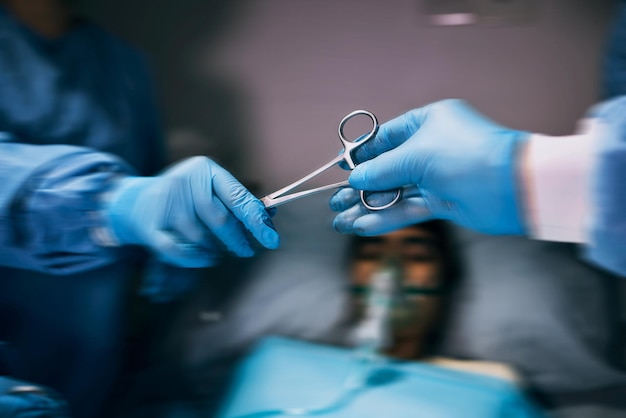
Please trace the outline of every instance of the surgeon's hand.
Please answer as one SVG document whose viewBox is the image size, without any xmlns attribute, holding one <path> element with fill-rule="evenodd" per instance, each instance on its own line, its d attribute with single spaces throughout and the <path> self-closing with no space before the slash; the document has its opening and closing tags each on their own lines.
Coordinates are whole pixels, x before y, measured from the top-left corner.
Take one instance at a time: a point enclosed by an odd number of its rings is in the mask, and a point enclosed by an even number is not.
<svg viewBox="0 0 626 418">
<path fill-rule="evenodd" d="M 331 208 L 339 213 L 334 220 L 334 227 L 338 232 L 371 235 L 383 233 L 412 224 L 436 218 L 446 219 L 474 230 L 491 234 L 522 234 L 525 229 L 520 205 L 515 163 L 516 154 L 520 145 L 529 137 L 526 133 L 505 128 L 484 117 L 461 100 L 445 100 L 409 112 L 382 125 L 376 137 L 355 152 L 355 160 L 364 162 L 352 170 L 349 180 L 352 187 L 370 191 L 390 190 L 405 187 L 404 197 L 400 202 L 386 210 L 371 213 L 359 203 L 358 195 L 353 189 L 341 189 L 331 199 Z"/>
<path fill-rule="evenodd" d="M 161 261 L 181 267 L 204 267 L 214 265 L 224 248 L 238 256 L 245 257 L 254 255 L 253 246 L 249 238 L 249 233 L 266 248 L 275 249 L 279 243 L 279 237 L 263 204 L 255 197 L 226 170 L 206 157 L 194 157 L 177 164 L 157 177 L 129 177 L 122 179 L 112 192 L 105 205 L 104 212 L 114 236 L 119 243 L 146 246 L 155 252 Z"/>
</svg>

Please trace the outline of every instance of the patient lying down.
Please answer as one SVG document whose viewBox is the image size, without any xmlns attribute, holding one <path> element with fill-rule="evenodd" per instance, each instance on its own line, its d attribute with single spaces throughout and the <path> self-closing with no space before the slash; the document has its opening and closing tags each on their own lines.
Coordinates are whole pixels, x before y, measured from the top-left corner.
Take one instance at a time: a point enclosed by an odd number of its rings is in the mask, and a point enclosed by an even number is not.
<svg viewBox="0 0 626 418">
<path fill-rule="evenodd" d="M 448 225 L 442 221 L 433 221 L 415 225 L 384 235 L 372 237 L 353 237 L 348 253 L 352 307 L 350 317 L 351 331 L 348 337 L 350 345 L 361 345 L 371 343 L 384 355 L 401 360 L 418 360 L 457 370 L 487 375 L 517 384 L 521 383 L 520 377 L 512 368 L 504 364 L 492 362 L 459 360 L 433 356 L 446 320 L 451 291 L 459 279 L 461 269 L 457 250 Z"/>
</svg>

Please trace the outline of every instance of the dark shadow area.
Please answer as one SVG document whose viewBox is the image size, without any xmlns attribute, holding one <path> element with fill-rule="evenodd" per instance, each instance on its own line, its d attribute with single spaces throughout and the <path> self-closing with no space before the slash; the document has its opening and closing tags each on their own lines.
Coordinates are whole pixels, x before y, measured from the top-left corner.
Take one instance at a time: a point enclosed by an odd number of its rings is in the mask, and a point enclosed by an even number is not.
<svg viewBox="0 0 626 418">
<path fill-rule="evenodd" d="M 182 298 L 167 304 L 153 304 L 146 308 L 147 300 L 135 303 L 144 308 L 143 323 L 131 342 L 131 349 L 127 356 L 127 367 L 110 402 L 111 410 L 107 411 L 107 415 L 123 418 L 164 417 L 210 417 L 214 415 L 229 387 L 233 372 L 245 353 L 235 352 L 196 364 L 190 365 L 187 359 L 189 347 L 209 347 L 214 341 L 202 339 L 202 330 L 210 330 L 221 322 L 217 315 L 224 314 L 237 290 L 251 277 L 251 271 L 257 264 L 259 258 L 239 259 L 227 256 L 218 266 L 201 270 L 200 278 L 193 290 Z"/>
<path fill-rule="evenodd" d="M 107 2 L 84 0 L 78 3 L 79 8 L 85 15 L 132 44 L 146 54 L 154 72 L 157 95 L 168 135 L 169 149 L 168 160 L 172 162 L 191 155 L 205 154 L 218 162 L 240 178 L 246 159 L 247 145 L 251 139 L 249 119 L 246 108 L 246 96 L 239 82 L 226 74 L 221 74 L 210 67 L 211 57 L 218 45 L 232 34 L 245 11 L 243 2 L 223 0 L 182 0 L 174 2 L 162 0 L 148 2 L 112 0 Z"/>
</svg>

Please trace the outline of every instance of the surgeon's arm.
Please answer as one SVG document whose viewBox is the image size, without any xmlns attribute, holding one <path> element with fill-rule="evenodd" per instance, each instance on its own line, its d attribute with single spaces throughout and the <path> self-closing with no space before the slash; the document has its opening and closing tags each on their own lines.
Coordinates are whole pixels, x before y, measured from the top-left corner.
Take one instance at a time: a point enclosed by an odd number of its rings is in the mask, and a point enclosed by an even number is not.
<svg viewBox="0 0 626 418">
<path fill-rule="evenodd" d="M 60 145 L 40 146 L 13 142 L 9 135 L 0 133 L 0 180 L 2 184 L 0 191 L 0 265 L 35 270 L 55 274 L 67 274 L 90 269 L 109 263 L 118 257 L 117 249 L 104 247 L 92 238 L 91 233 L 101 222 L 96 215 L 98 211 L 98 196 L 109 187 L 114 177 L 129 174 L 131 169 L 114 156 L 78 147 Z"/>
<path fill-rule="evenodd" d="M 585 244 L 584 253 L 588 260 L 619 275 L 626 276 L 626 166 L 626 95 L 594 107 L 589 113 L 589 118 L 583 121 L 583 130 L 577 135 L 565 137 L 549 137 L 541 135 L 532 135 L 521 155 L 521 178 L 530 237 L 541 239 Z"/>
<path fill-rule="evenodd" d="M 250 256 L 255 252 L 251 237 L 267 248 L 277 248 L 279 238 L 263 205 L 228 172 L 207 157 L 195 157 L 181 162 L 157 176 L 147 177 L 135 176 L 124 162 L 111 155 L 84 148 L 60 145 L 40 146 L 13 142 L 9 135 L 0 133 L 0 180 L 3 186 L 0 192 L 0 265 L 34 270 L 55 274 L 68 274 L 91 269 L 111 262 L 120 256 L 121 246 L 134 245 L 146 247 L 161 261 L 180 267 L 203 267 L 214 265 L 223 251 L 229 251 L 239 256 Z"/>
<path fill-rule="evenodd" d="M 486 118 L 464 102 L 457 100 L 445 100 L 410 111 L 382 125 L 375 139 L 365 144 L 355 153 L 360 164 L 350 173 L 350 183 L 355 189 L 381 191 L 404 187 L 404 198 L 396 205 L 379 212 L 368 211 L 359 203 L 358 194 L 352 189 L 339 190 L 331 199 L 331 207 L 338 213 L 333 225 L 338 232 L 375 235 L 434 218 L 445 219 L 486 234 L 525 235 L 538 239 L 585 243 L 586 257 L 600 266 L 626 276 L 626 191 L 624 187 L 626 164 L 626 96 L 592 107 L 585 127 L 579 134 L 565 137 L 550 137 L 522 132 L 502 126 Z"/>
</svg>

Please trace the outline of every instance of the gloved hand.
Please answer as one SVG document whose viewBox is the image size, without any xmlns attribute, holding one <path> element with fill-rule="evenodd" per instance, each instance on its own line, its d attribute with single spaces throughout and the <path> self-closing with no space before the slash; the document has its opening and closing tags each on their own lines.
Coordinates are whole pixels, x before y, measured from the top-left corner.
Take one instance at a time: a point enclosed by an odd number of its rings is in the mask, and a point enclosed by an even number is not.
<svg viewBox="0 0 626 418">
<path fill-rule="evenodd" d="M 248 230 L 265 248 L 276 249 L 279 243 L 279 237 L 263 204 L 255 197 L 227 171 L 206 157 L 193 157 L 177 164 L 160 175 L 153 177 L 128 177 L 119 181 L 105 202 L 104 213 L 114 237 L 119 243 L 141 245 L 153 250 L 161 261 L 181 267 L 204 267 L 214 265 L 223 245 L 234 254 L 244 257 L 254 255 L 254 249 L 248 237 Z"/>
<path fill-rule="evenodd" d="M 434 218 L 446 219 L 477 231 L 492 234 L 521 234 L 525 230 L 519 199 L 520 192 L 515 171 L 515 158 L 518 145 L 529 137 L 526 133 L 505 128 L 487 119 L 460 100 L 444 100 L 409 112 L 382 125 L 376 137 L 356 151 L 354 156 L 357 161 L 365 161 L 352 170 L 349 180 L 352 187 L 369 191 L 390 190 L 406 186 L 402 201 L 380 212 L 369 212 L 359 203 L 358 194 L 351 189 L 341 189 L 331 199 L 331 208 L 339 212 L 334 221 L 334 227 L 339 232 L 375 235 Z"/>
</svg>

